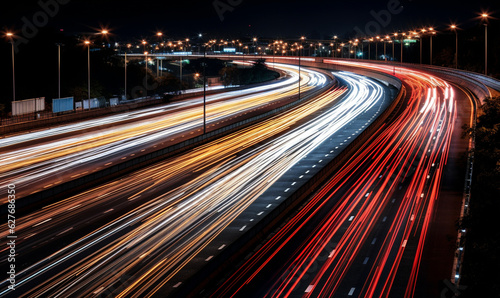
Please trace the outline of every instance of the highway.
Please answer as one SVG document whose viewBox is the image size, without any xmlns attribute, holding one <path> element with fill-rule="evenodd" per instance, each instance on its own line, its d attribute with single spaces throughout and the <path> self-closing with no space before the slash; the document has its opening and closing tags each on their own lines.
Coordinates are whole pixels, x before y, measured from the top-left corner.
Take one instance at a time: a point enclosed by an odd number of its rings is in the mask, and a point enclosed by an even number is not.
<svg viewBox="0 0 500 298">
<path fill-rule="evenodd" d="M 119 163 L 126 159 L 135 158 L 142 155 L 180 142 L 203 133 L 203 101 L 200 97 L 189 100 L 171 103 L 163 106 L 125 113 L 23 134 L 8 137 L 0 139 L 1 159 L 0 183 L 3 187 L 10 183 L 16 184 L 19 198 L 23 197 Z M 207 96 L 207 131 L 227 125 L 284 104 L 289 97 L 297 93 L 299 76 L 297 67 L 281 65 L 276 66 L 286 72 L 289 77 L 264 86 Z M 304 94 L 317 89 L 325 82 L 326 78 L 318 72 L 306 69 L 301 72 L 301 86 Z"/>
<path fill-rule="evenodd" d="M 338 75 L 346 85 L 333 87 L 286 113 L 279 115 L 177 156 L 48 206 L 18 219 L 17 233 L 24 236 L 17 239 L 18 253 L 24 256 L 17 275 L 16 296 L 21 297 L 66 297 L 75 295 L 84 296 L 147 297 L 164 291 L 164 286 L 202 251 L 234 220 L 290 169 L 304 160 L 319 146 L 359 118 L 364 119 L 368 110 L 378 114 L 382 103 L 387 104 L 384 87 L 374 81 L 355 75 L 344 73 Z M 330 84 L 324 75 L 317 73 L 316 85 L 323 86 Z M 351 128 L 361 132 L 367 121 L 357 121 L 359 127 Z"/>
<path fill-rule="evenodd" d="M 222 278 L 220 283 L 211 289 L 206 289 L 205 295 L 213 297 L 370 297 L 414 297 L 424 249 L 430 225 L 435 221 L 441 182 L 447 161 L 457 118 L 457 96 L 469 105 L 470 99 L 458 89 L 439 78 L 423 72 L 398 67 L 396 73 L 406 86 L 407 94 L 405 101 L 398 114 L 392 121 L 383 125 L 339 171 L 295 214 L 280 228 L 247 260 L 238 265 L 238 270 Z M 393 74 L 394 66 L 345 61 L 349 65 L 356 65 Z"/>
</svg>

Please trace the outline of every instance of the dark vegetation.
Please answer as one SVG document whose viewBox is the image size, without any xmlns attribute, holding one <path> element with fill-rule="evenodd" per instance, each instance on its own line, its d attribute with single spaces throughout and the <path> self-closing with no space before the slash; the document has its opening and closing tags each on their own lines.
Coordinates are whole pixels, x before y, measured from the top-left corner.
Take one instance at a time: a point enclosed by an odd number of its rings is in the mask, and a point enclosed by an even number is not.
<svg viewBox="0 0 500 298">
<path fill-rule="evenodd" d="M 467 129 L 466 133 L 475 135 L 474 164 L 471 199 L 469 213 L 462 221 L 461 226 L 467 229 L 465 240 L 465 251 L 461 285 L 468 287 L 462 291 L 464 297 L 500 297 L 500 215 L 500 97 L 485 100 L 485 104 L 481 107 L 477 125 L 475 130 Z"/>
</svg>

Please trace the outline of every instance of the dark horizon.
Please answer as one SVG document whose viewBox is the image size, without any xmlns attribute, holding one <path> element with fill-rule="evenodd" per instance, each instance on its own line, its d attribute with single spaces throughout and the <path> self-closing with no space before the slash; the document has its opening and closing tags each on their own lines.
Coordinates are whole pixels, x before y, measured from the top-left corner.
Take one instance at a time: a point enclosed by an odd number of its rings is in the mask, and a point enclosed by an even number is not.
<svg viewBox="0 0 500 298">
<path fill-rule="evenodd" d="M 355 2 L 325 1 L 314 4 L 296 0 L 288 1 L 263 1 L 225 0 L 203 1 L 188 0 L 174 3 L 145 0 L 139 3 L 130 1 L 104 1 L 91 0 L 87 1 L 73 0 L 29 0 L 5 3 L 6 7 L 2 14 L 0 27 L 3 32 L 10 30 L 21 32 L 28 22 L 41 24 L 63 30 L 68 34 L 91 34 L 103 28 L 107 28 L 120 39 L 149 36 L 161 31 L 167 37 L 179 38 L 192 36 L 198 33 L 231 37 L 252 36 L 275 38 L 281 37 L 306 36 L 312 39 L 328 39 L 335 35 L 340 36 L 361 36 L 361 32 L 382 34 L 426 26 L 433 26 L 445 30 L 449 24 L 454 23 L 468 28 L 481 20 L 475 18 L 479 12 L 486 11 L 494 16 L 496 9 L 487 0 L 467 8 L 448 1 L 442 2 L 399 0 L 380 1 L 376 2 L 364 0 Z M 48 15 L 47 19 L 43 19 L 44 5 Z"/>
</svg>

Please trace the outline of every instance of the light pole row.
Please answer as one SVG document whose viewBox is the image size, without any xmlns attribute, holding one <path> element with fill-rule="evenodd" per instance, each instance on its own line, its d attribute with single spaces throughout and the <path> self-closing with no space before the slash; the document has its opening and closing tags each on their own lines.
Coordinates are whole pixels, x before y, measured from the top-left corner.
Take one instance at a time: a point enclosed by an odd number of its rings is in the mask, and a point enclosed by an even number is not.
<svg viewBox="0 0 500 298">
<path fill-rule="evenodd" d="M 428 34 L 430 35 L 430 65 L 432 65 L 433 59 L 433 37 L 436 33 L 433 27 L 426 29 L 422 29 L 420 33 L 412 32 L 412 34 L 419 35 L 420 41 L 420 64 L 422 64 L 422 41 L 423 35 Z M 10 41 L 12 45 L 12 63 L 13 101 L 16 101 L 15 70 L 15 58 L 14 35 L 12 32 L 7 32 L 6 36 Z M 485 61 L 484 74 L 488 75 L 488 37 L 487 33 L 488 25 L 487 23 L 489 16 L 486 12 L 480 15 L 484 22 L 485 32 Z M 90 99 L 91 86 L 90 81 L 90 47 L 91 43 L 88 39 L 83 42 L 87 46 L 88 98 Z M 455 68 L 458 69 L 458 29 L 457 25 L 453 24 L 449 27 L 455 32 Z M 61 69 L 60 48 L 61 44 L 58 44 L 58 96 L 61 97 Z M 394 43 L 387 34 L 386 39 L 382 38 L 384 45 L 384 57 L 386 61 L 386 40 L 387 38 L 392 45 L 393 58 L 394 56 Z M 125 97 L 127 93 L 127 57 L 125 51 L 125 61 L 124 65 L 125 71 Z M 401 63 L 403 60 L 403 53 L 404 33 L 401 42 Z M 147 75 L 147 68 L 148 66 L 147 53 L 145 50 L 146 77 Z M 182 59 L 181 57 L 180 68 L 180 79 L 182 84 Z M 98 34 L 106 35 L 110 32 L 107 30 L 101 30 Z M 378 59 L 378 46 L 375 48 L 376 61 Z M 155 35 L 162 39 L 163 33 L 159 32 Z M 368 50 L 369 52 L 368 57 L 371 58 L 371 48 L 369 44 Z M 145 48 L 147 42 L 143 41 L 142 43 Z M 254 38 L 253 43 L 255 48 L 256 37 Z M 340 46 L 343 48 L 345 44 L 341 42 Z M 377 36 L 377 44 L 381 37 Z M 302 43 L 305 39 L 305 37 L 301 37 Z M 343 59 L 343 49 L 340 54 Z M 369 41 L 373 41 L 374 39 L 370 37 Z M 397 37 L 398 33 L 394 33 L 395 37 Z M 186 43 L 188 43 L 190 39 L 186 39 Z M 338 36 L 334 36 L 335 41 Z M 273 58 L 274 56 L 275 50 L 273 50 Z M 333 57 L 335 52 L 333 48 Z M 350 43 L 348 47 L 352 47 Z M 351 50 L 349 49 L 350 55 L 351 54 Z"/>
</svg>

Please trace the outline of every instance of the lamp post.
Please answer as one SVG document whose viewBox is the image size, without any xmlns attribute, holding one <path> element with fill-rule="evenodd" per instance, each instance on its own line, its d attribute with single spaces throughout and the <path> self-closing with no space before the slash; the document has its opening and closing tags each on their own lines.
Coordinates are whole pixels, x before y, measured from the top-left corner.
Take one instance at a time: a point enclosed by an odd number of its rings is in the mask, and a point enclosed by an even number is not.
<svg viewBox="0 0 500 298">
<path fill-rule="evenodd" d="M 489 74 L 488 73 L 487 67 L 488 65 L 488 59 L 487 47 L 488 43 L 487 36 L 487 28 L 488 14 L 484 13 L 482 13 L 481 17 L 482 17 L 484 21 L 485 31 L 485 75 Z"/>
<path fill-rule="evenodd" d="M 88 54 L 88 99 L 90 99 L 90 41 L 85 39 L 84 44 L 87 45 L 88 51 L 87 50 Z"/>
<path fill-rule="evenodd" d="M 369 43 L 368 52 L 368 60 L 371 60 L 371 43 L 373 40 L 373 38 L 369 38 L 371 39 L 368 39 L 368 45 Z"/>
<path fill-rule="evenodd" d="M 299 56 L 299 70 L 298 87 L 298 97 L 299 101 L 300 99 L 301 93 L 300 95 L 301 87 L 301 82 L 300 84 L 301 76 L 301 57 L 300 48 L 298 52 Z"/>
<path fill-rule="evenodd" d="M 375 51 L 376 57 L 375 57 L 376 59 L 374 60 L 378 60 L 378 43 L 380 39 L 380 36 L 376 36 L 376 44 Z"/>
<path fill-rule="evenodd" d="M 392 50 L 393 62 L 395 59 L 395 43 L 397 36 L 398 38 L 398 33 L 394 33 L 394 40 L 392 46 Z"/>
<path fill-rule="evenodd" d="M 423 36 L 426 30 L 427 29 L 422 29 L 421 32 L 419 42 L 420 40 L 420 64 L 424 63 L 422 61 L 422 56 L 423 40 Z"/>
<path fill-rule="evenodd" d="M 206 132 L 206 49 L 204 46 L 204 53 L 203 72 L 203 95 L 203 119 L 204 131 L 204 135 Z"/>
<path fill-rule="evenodd" d="M 354 46 L 354 58 L 357 59 L 359 49 L 358 44 L 359 46 L 359 39 L 355 39 Z"/>
<path fill-rule="evenodd" d="M 335 49 L 336 47 L 335 43 L 338 37 L 336 34 L 334 37 L 333 35 L 333 41 L 334 39 L 332 50 L 333 53 L 332 54 L 334 59 L 336 57 L 335 53 Z"/>
<path fill-rule="evenodd" d="M 388 34 L 385 38 L 384 43 L 384 58 L 385 62 L 387 62 L 386 47 L 387 42 L 390 40 L 390 36 Z"/>
<path fill-rule="evenodd" d="M 57 44 L 58 50 L 58 98 L 61 98 L 61 53 L 60 49 L 61 45 L 60 43 Z"/>
<path fill-rule="evenodd" d="M 124 98 L 126 101 L 127 97 L 127 50 L 125 50 L 124 61 L 124 73 L 125 77 L 124 82 Z"/>
<path fill-rule="evenodd" d="M 158 51 L 155 52 L 158 53 L 160 49 L 160 46 L 164 47 L 162 46 L 163 42 L 162 38 L 163 34 L 162 32 L 157 32 L 156 35 L 158 38 L 159 46 L 157 46 L 158 50 Z M 161 62 L 158 56 L 156 56 L 156 76 L 157 78 L 160 77 L 160 62 Z"/>
<path fill-rule="evenodd" d="M 128 49 L 130 49 L 132 45 L 131 44 L 127 44 L 125 51 L 124 62 L 124 73 L 125 77 L 124 82 L 124 98 L 126 101 L 127 97 L 127 62 L 128 64 L 127 57 L 127 53 Z"/>
<path fill-rule="evenodd" d="M 146 51 L 144 52 L 145 60 L 145 86 L 149 85 L 148 84 L 147 82 L 148 70 L 148 52 Z M 145 89 L 145 97 L 147 97 L 147 86 Z"/>
<path fill-rule="evenodd" d="M 401 45 L 400 43 L 401 51 L 401 56 L 400 54 L 401 58 L 401 65 L 403 62 L 403 53 L 404 45 L 405 33 L 402 33 L 401 38 Z"/>
<path fill-rule="evenodd" d="M 13 101 L 17 100 L 16 99 L 15 88 L 15 57 L 14 42 L 14 38 L 13 40 L 14 34 L 11 32 L 7 32 L 6 35 L 10 40 L 11 41 L 12 49 L 12 72 L 13 90 Z"/>
<path fill-rule="evenodd" d="M 435 32 L 433 28 L 431 28 L 433 27 L 429 28 L 430 34 L 430 65 L 432 65 L 433 60 L 433 56 L 432 45 L 433 47 L 432 38 L 434 34 L 435 36 Z"/>
<path fill-rule="evenodd" d="M 455 68 L 458 69 L 458 37 L 457 26 L 453 24 L 452 26 L 451 24 L 451 28 L 454 32 L 455 30 L 456 40 L 456 45 L 455 62 Z"/>
</svg>

